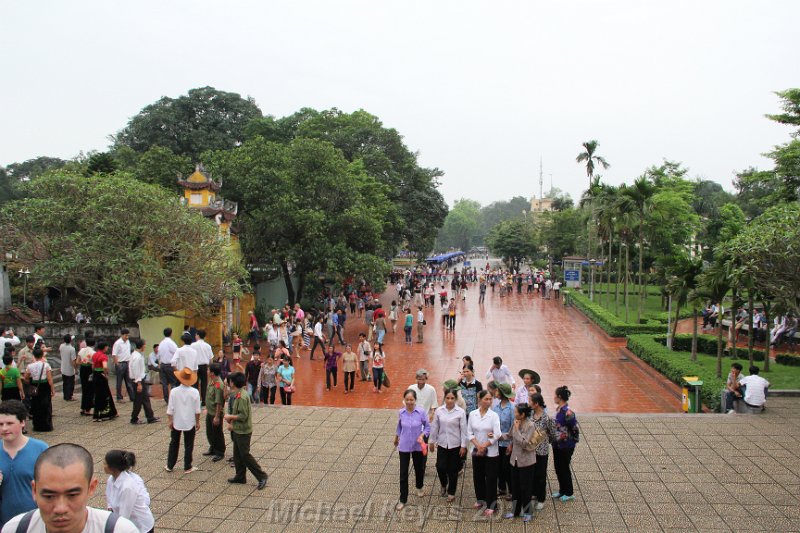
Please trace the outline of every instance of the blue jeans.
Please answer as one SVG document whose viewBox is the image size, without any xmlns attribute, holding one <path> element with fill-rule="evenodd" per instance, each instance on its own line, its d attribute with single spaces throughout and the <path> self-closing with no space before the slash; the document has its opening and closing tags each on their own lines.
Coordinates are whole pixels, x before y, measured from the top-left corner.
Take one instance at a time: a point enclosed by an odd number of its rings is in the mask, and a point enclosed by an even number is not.
<svg viewBox="0 0 800 533">
<path fill-rule="evenodd" d="M 381 329 L 377 330 L 377 343 L 379 344 L 383 344 L 383 341 L 386 331 L 385 329 Z"/>
<path fill-rule="evenodd" d="M 259 397 L 257 389 L 257 386 L 254 385 L 248 382 L 247 385 L 247 389 L 249 396 L 250 394 L 251 403 L 259 404 Z"/>
</svg>

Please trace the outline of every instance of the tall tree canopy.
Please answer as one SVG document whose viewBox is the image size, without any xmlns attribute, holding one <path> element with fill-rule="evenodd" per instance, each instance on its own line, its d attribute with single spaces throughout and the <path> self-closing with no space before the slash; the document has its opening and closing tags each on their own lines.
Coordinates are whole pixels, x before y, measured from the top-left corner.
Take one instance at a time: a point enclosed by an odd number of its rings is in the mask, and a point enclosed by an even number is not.
<svg viewBox="0 0 800 533">
<path fill-rule="evenodd" d="M 219 239 L 217 227 L 197 212 L 180 205 L 178 197 L 159 187 L 142 183 L 123 174 L 89 176 L 57 171 L 31 181 L 25 198 L 6 205 L 0 213 L 0 239 L 3 249 L 15 251 L 20 263 L 30 268 L 29 285 L 34 291 L 54 287 L 69 295 L 71 302 L 94 315 L 123 317 L 126 321 L 164 313 L 176 301 L 186 310 L 201 310 L 219 304 L 223 299 L 240 293 L 239 281 L 247 275 L 240 262 Z"/>
<path fill-rule="evenodd" d="M 221 150 L 234 148 L 245 140 L 244 129 L 250 121 L 262 116 L 261 111 L 252 98 L 243 98 L 237 93 L 221 91 L 210 86 L 188 90 L 188 94 L 175 98 L 164 97 L 142 109 L 115 137 L 115 145 L 127 146 L 138 152 L 144 152 L 154 146 L 166 147 L 175 154 L 195 160 L 206 150 Z"/>
<path fill-rule="evenodd" d="M 521 217 L 517 219 L 504 221 L 494 227 L 487 236 L 487 245 L 493 254 L 502 258 L 510 268 L 520 271 L 522 261 L 535 258 L 539 248 L 536 238 L 536 234 L 531 219 Z"/>
<path fill-rule="evenodd" d="M 484 224 L 482 220 L 481 207 L 479 203 L 473 200 L 461 199 L 455 202 L 454 206 L 445 219 L 444 224 L 440 232 L 438 247 L 442 249 L 456 248 L 467 252 L 475 244 Z"/>
</svg>

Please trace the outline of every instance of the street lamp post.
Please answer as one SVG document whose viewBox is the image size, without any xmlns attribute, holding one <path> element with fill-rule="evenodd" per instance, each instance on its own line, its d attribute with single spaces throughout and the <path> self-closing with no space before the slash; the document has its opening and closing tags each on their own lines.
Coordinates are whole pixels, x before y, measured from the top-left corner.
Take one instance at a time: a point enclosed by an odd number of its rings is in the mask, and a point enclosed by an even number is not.
<svg viewBox="0 0 800 533">
<path fill-rule="evenodd" d="M 591 259 L 589 260 L 590 272 L 590 301 L 593 301 L 594 281 L 594 267 L 596 263 L 596 259 Z"/>
<path fill-rule="evenodd" d="M 27 306 L 27 281 L 29 276 L 31 272 L 28 268 L 18 270 L 19 277 L 23 277 L 24 281 L 23 296 L 23 306 Z"/>
</svg>

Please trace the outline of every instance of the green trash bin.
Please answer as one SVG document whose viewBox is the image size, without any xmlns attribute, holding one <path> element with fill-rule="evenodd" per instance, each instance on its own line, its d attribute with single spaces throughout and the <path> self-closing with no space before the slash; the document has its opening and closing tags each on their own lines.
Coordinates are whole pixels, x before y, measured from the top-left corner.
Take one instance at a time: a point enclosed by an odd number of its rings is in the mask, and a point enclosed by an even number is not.
<svg viewBox="0 0 800 533">
<path fill-rule="evenodd" d="M 682 381 L 682 408 L 685 413 L 699 413 L 701 408 L 701 398 L 700 394 L 703 383 L 697 376 L 683 376 Z"/>
</svg>

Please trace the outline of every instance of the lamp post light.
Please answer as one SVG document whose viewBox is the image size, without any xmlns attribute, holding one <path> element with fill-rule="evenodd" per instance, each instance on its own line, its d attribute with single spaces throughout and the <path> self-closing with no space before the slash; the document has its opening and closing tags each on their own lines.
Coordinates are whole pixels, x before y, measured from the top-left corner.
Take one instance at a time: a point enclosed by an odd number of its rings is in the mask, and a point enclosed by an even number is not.
<svg viewBox="0 0 800 533">
<path fill-rule="evenodd" d="M 27 307 L 27 282 L 28 278 L 31 273 L 29 269 L 25 268 L 18 271 L 19 277 L 23 277 L 24 281 L 23 296 L 23 305 Z"/>
</svg>

